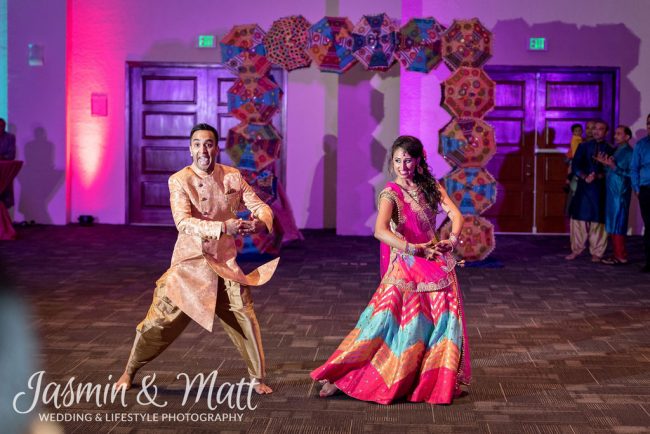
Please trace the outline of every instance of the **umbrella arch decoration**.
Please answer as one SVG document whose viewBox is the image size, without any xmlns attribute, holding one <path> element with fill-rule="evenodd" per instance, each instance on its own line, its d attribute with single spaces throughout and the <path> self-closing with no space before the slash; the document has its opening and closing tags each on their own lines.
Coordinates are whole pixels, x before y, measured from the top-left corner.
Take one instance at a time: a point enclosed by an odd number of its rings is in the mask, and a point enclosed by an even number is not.
<svg viewBox="0 0 650 434">
<path fill-rule="evenodd" d="M 399 30 L 398 37 L 398 45 L 395 55 L 396 59 L 400 62 L 403 67 L 410 71 L 427 73 L 439 65 L 442 59 L 442 41 L 441 36 L 445 29 L 439 22 L 432 18 L 413 18 L 404 26 Z"/>
<path fill-rule="evenodd" d="M 497 189 L 496 182 L 492 176 L 483 168 L 458 168 L 443 178 L 445 187 L 450 197 L 460 210 L 462 214 L 475 215 L 481 214 L 496 202 Z"/>
<path fill-rule="evenodd" d="M 307 38 L 307 52 L 322 72 L 332 72 L 340 74 L 347 71 L 359 61 L 352 55 L 353 41 L 351 35 L 353 26 L 349 19 L 345 17 L 325 17 L 308 29 Z"/>
<path fill-rule="evenodd" d="M 469 20 L 454 20 L 452 24 L 445 32 L 442 36 L 442 51 L 444 59 L 448 66 L 453 70 L 457 69 L 462 66 L 473 67 L 481 67 L 492 57 L 492 35 L 490 31 L 486 29 L 478 19 L 474 18 Z"/>
<path fill-rule="evenodd" d="M 454 116 L 458 118 L 465 118 L 472 117 L 482 119 L 486 113 L 493 109 L 495 102 L 495 89 L 496 85 L 485 72 L 483 69 L 478 68 L 460 67 L 453 75 L 443 82 L 443 106 Z"/>
<path fill-rule="evenodd" d="M 494 129 L 483 121 L 474 118 L 454 119 L 440 132 L 439 145 L 439 153 L 449 162 L 456 167 L 483 167 L 493 157 L 496 152 L 496 145 Z"/>
<path fill-rule="evenodd" d="M 262 56 L 266 56 L 266 50 L 263 43 L 263 40 L 266 33 L 256 24 L 249 24 L 247 25 L 240 25 L 234 26 L 226 36 L 220 41 L 220 45 L 223 65 L 236 74 L 243 59 L 241 54 L 250 53 Z"/>
<path fill-rule="evenodd" d="M 479 260 L 487 256 L 494 247 L 493 225 L 478 215 L 494 203 L 496 196 L 496 182 L 483 167 L 494 155 L 496 147 L 493 129 L 481 119 L 495 106 L 495 84 L 482 68 L 492 55 L 492 34 L 476 19 L 454 20 L 448 28 L 433 18 L 412 18 L 400 28 L 397 21 L 383 14 L 364 15 L 355 26 L 345 17 L 324 17 L 312 25 L 300 14 L 276 19 L 266 33 L 258 24 L 235 25 L 220 42 L 222 64 L 239 77 L 227 93 L 228 111 L 242 123 L 229 130 L 225 151 L 263 201 L 277 205 L 282 202 L 278 215 L 285 211 L 290 214 L 290 205 L 280 200 L 282 187 L 275 175 L 276 164 L 281 151 L 282 137 L 272 124 L 272 119 L 281 110 L 283 91 L 268 74 L 273 63 L 288 71 L 307 67 L 313 62 L 321 71 L 342 74 L 359 62 L 365 70 L 385 72 L 398 62 L 408 71 L 428 73 L 443 62 L 454 72 L 442 85 L 442 105 L 454 118 L 440 133 L 439 152 L 455 169 L 444 180 L 450 195 L 466 215 L 461 236 L 461 254 L 467 260 Z M 279 228 L 275 236 L 249 237 L 237 246 L 242 250 L 276 253 L 281 241 L 283 228 Z M 277 220 L 276 225 L 285 226 Z"/>
<path fill-rule="evenodd" d="M 478 216 L 466 215 L 463 222 L 459 236 L 459 241 L 454 253 L 463 260 L 470 261 L 479 261 L 484 259 L 494 250 L 495 246 L 494 227 L 487 219 Z M 440 234 L 442 238 L 447 238 L 451 231 L 451 222 L 447 222 L 440 230 Z"/>
<path fill-rule="evenodd" d="M 300 68 L 308 67 L 311 63 L 311 59 L 306 51 L 307 47 L 307 32 L 312 25 L 301 15 L 295 15 L 278 19 L 274 22 L 264 38 L 264 44 L 267 50 L 267 56 L 270 61 L 289 71 Z"/>
<path fill-rule="evenodd" d="M 352 31 L 352 48 L 354 57 L 368 70 L 387 71 L 395 63 L 395 59 L 394 55 L 397 48 L 398 36 L 398 26 L 395 20 L 390 18 L 387 14 L 383 13 L 378 15 L 364 15 L 354 27 Z"/>
</svg>

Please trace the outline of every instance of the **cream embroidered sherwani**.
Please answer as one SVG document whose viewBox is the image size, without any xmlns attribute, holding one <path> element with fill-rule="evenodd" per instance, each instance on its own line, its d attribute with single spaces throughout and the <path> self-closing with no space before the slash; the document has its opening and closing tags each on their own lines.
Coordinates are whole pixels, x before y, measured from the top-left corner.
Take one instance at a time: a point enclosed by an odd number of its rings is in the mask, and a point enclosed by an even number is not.
<svg viewBox="0 0 650 434">
<path fill-rule="evenodd" d="M 264 377 L 264 359 L 259 328 L 253 309 L 249 286 L 262 285 L 270 279 L 276 269 L 279 259 L 268 262 L 246 276 L 235 261 L 237 253 L 234 238 L 226 233 L 225 222 L 236 217 L 237 210 L 243 205 L 271 231 L 273 223 L 273 214 L 269 206 L 259 199 L 237 169 L 217 163 L 212 173 L 208 174 L 189 166 L 172 175 L 169 179 L 170 201 L 173 218 L 179 233 L 169 269 L 157 282 L 154 299 L 145 319 L 138 325 L 136 337 L 127 368 L 132 375 L 139 369 L 162 352 L 182 331 L 192 319 L 206 329 L 212 332 L 215 313 L 247 363 L 250 376 L 260 379 Z"/>
</svg>

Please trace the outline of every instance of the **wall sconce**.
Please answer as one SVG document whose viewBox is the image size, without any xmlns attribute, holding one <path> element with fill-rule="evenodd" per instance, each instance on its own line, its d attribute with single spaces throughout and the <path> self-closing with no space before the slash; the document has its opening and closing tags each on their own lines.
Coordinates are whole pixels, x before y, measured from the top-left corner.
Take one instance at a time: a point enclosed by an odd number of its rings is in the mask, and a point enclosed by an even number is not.
<svg viewBox="0 0 650 434">
<path fill-rule="evenodd" d="M 44 66 L 44 48 L 42 45 L 34 44 L 29 43 L 28 46 L 28 62 L 29 66 Z"/>
<path fill-rule="evenodd" d="M 91 93 L 91 116 L 107 116 L 108 112 L 107 105 L 107 94 L 97 93 Z"/>
</svg>

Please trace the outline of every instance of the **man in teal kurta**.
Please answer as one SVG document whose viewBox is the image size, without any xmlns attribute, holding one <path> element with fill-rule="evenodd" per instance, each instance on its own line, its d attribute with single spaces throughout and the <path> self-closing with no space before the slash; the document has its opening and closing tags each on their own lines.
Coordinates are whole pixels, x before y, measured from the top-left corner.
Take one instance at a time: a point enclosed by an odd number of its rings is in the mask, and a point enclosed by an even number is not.
<svg viewBox="0 0 650 434">
<path fill-rule="evenodd" d="M 615 129 L 614 140 L 617 147 L 613 155 L 609 157 L 603 152 L 597 156 L 597 160 L 606 166 L 606 200 L 605 215 L 606 231 L 610 236 L 613 246 L 613 257 L 603 259 L 603 263 L 611 265 L 627 263 L 627 253 L 625 247 L 625 237 L 628 227 L 628 220 L 632 189 L 631 185 L 630 172 L 633 150 L 629 143 L 633 133 L 628 126 L 620 126 Z"/>
<path fill-rule="evenodd" d="M 595 159 L 600 153 L 604 153 L 608 156 L 612 154 L 614 150 L 605 140 L 608 129 L 607 123 L 601 120 L 597 120 L 593 129 L 593 139 L 580 144 L 572 161 L 572 174 L 577 177 L 578 183 L 575 194 L 570 205 L 571 254 L 566 256 L 566 260 L 573 260 L 583 252 L 586 243 L 588 243 L 593 262 L 600 262 L 605 252 L 607 244 L 607 235 L 605 229 L 605 166 Z"/>
</svg>

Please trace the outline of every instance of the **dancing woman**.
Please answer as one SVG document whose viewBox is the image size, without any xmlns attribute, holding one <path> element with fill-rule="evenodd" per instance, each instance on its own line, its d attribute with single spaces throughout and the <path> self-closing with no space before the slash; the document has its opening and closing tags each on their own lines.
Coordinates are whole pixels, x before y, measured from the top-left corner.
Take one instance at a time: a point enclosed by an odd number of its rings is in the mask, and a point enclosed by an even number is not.
<svg viewBox="0 0 650 434">
<path fill-rule="evenodd" d="M 462 224 L 462 216 L 443 188 L 431 175 L 420 140 L 411 136 L 399 136 L 392 146 L 389 166 L 397 177 L 379 195 L 378 214 L 375 226 L 375 236 L 381 243 L 381 283 L 353 329 L 325 363 L 310 374 L 323 385 L 319 396 L 326 397 L 340 391 L 356 399 L 386 404 L 405 396 L 409 401 L 448 404 L 461 393 L 460 384 L 468 385 L 471 375 L 461 296 L 454 269 L 456 263 L 450 253 L 457 243 Z M 435 232 L 435 216 L 439 206 L 447 213 L 453 224 L 449 239 L 439 241 Z"/>
</svg>

